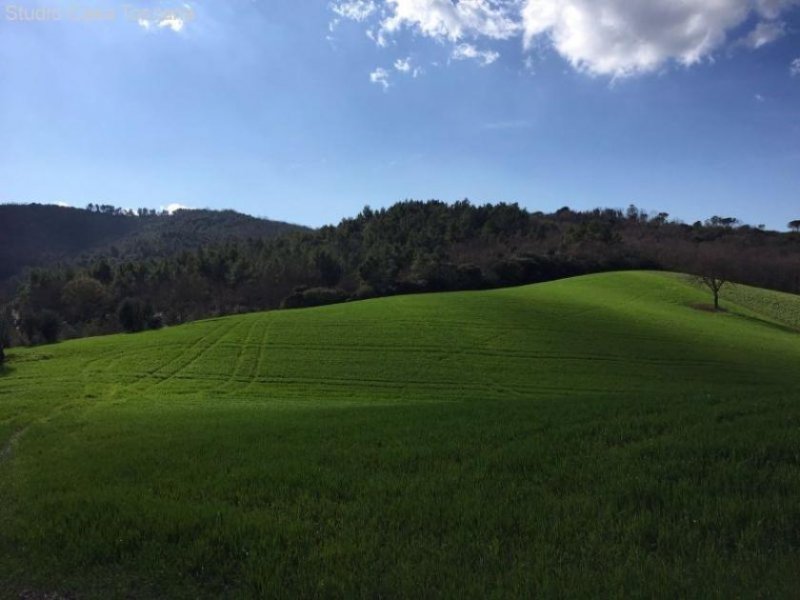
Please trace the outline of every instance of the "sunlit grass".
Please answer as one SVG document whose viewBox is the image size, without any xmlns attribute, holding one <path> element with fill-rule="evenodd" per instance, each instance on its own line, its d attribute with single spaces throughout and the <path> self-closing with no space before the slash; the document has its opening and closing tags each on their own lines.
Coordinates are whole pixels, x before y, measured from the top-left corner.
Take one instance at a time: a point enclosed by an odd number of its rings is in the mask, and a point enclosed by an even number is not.
<svg viewBox="0 0 800 600">
<path fill-rule="evenodd" d="M 13 352 L 9 368 L 0 379 L 0 502 L 0 586 L 13 596 L 21 590 L 74 592 L 84 596 L 470 596 L 791 596 L 800 584 L 800 405 L 795 379 L 800 350 L 798 335 L 731 303 L 729 312 L 714 314 L 691 308 L 707 297 L 680 277 L 645 272 L 594 276 L 509 290 L 400 297 L 314 309 L 232 317 L 132 336 L 111 336 Z"/>
</svg>

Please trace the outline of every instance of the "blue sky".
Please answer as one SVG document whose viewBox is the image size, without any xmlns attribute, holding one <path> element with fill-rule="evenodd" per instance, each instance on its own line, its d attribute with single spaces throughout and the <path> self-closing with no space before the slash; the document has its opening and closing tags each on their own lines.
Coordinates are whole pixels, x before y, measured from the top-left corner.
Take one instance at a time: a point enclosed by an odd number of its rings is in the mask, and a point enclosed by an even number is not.
<svg viewBox="0 0 800 600">
<path fill-rule="evenodd" d="M 798 0 L 465 0 L 391 0 L 170 2 L 0 2 L 0 202 L 108 203 L 126 207 L 179 205 L 224 208 L 316 226 L 354 215 L 365 205 L 385 206 L 406 198 L 518 203 L 533 210 L 637 206 L 664 211 L 689 222 L 719 214 L 777 228 L 800 216 L 800 7 Z"/>
</svg>

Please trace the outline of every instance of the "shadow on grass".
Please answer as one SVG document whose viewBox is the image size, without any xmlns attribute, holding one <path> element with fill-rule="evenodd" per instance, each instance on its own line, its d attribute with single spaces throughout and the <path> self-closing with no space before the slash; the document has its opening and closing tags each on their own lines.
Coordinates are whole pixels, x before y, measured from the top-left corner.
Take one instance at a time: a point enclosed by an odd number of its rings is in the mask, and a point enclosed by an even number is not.
<svg viewBox="0 0 800 600">
<path fill-rule="evenodd" d="M 724 314 L 728 312 L 724 307 L 716 308 L 711 304 L 701 303 L 695 303 L 688 305 L 693 309 L 705 312 L 716 313 Z"/>
<path fill-rule="evenodd" d="M 796 328 L 788 325 L 752 315 L 748 315 L 737 312 L 733 312 L 738 317 L 751 322 L 774 329 L 789 333 L 798 334 L 800 331 Z"/>
<path fill-rule="evenodd" d="M 772 329 L 795 334 L 800 333 L 800 329 L 772 320 L 754 315 L 745 314 L 734 309 L 730 310 L 722 307 L 716 310 L 712 304 L 698 303 L 688 305 L 693 309 L 714 314 L 729 314 L 758 325 L 768 327 Z"/>
</svg>

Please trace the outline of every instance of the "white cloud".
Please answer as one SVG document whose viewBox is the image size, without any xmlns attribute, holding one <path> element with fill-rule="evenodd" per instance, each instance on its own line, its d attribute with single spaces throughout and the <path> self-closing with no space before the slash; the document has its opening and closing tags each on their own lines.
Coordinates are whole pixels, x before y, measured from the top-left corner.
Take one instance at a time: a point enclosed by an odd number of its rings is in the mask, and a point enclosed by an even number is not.
<svg viewBox="0 0 800 600">
<path fill-rule="evenodd" d="M 330 6 L 338 18 L 346 18 L 365 23 L 367 35 L 382 47 L 405 39 L 396 35 L 405 30 L 448 45 L 454 59 L 474 58 L 485 65 L 495 61 L 499 55 L 489 43 L 500 40 L 521 39 L 529 55 L 550 46 L 577 70 L 590 74 L 617 78 L 658 71 L 671 64 L 687 66 L 713 60 L 715 53 L 727 46 L 741 45 L 755 50 L 786 35 L 788 28 L 780 18 L 788 11 L 800 5 L 800 0 L 339 0 Z M 729 36 L 751 23 L 743 37 L 730 43 Z M 490 49 L 478 51 L 479 46 Z"/>
<path fill-rule="evenodd" d="M 168 28 L 175 32 L 180 32 L 184 27 L 184 20 L 176 16 L 172 16 L 161 20 L 157 23 L 159 28 Z"/>
<path fill-rule="evenodd" d="M 752 48 L 756 49 L 773 42 L 784 36 L 786 32 L 785 22 L 777 21 L 761 21 L 744 39 L 744 44 Z"/>
<path fill-rule="evenodd" d="M 56 206 L 64 208 L 70 208 L 73 206 L 70 204 L 65 202 L 59 201 L 55 203 Z"/>
<path fill-rule="evenodd" d="M 172 15 L 159 20 L 138 19 L 137 24 L 148 31 L 154 28 L 163 29 L 169 29 L 177 33 L 183 30 L 185 25 L 185 20 L 177 15 Z"/>
<path fill-rule="evenodd" d="M 389 88 L 390 84 L 390 75 L 388 71 L 384 68 L 378 67 L 372 72 L 371 72 L 369 77 L 371 82 L 374 84 L 381 85 L 385 91 Z"/>
<path fill-rule="evenodd" d="M 795 6 L 800 5 L 800 0 L 755 0 L 756 10 L 763 18 L 771 19 L 775 19 L 783 12 Z"/>
<path fill-rule="evenodd" d="M 754 99 L 758 102 L 761 103 L 765 102 L 765 97 L 761 94 L 758 93 L 754 95 Z"/>
<path fill-rule="evenodd" d="M 146 8 L 135 8 L 131 6 L 126 6 L 125 13 L 127 18 L 134 19 L 139 26 L 148 31 L 160 29 L 167 29 L 177 33 L 183 31 L 187 22 L 192 21 L 196 18 L 195 10 L 190 3 L 185 3 L 170 10 Z"/>
<path fill-rule="evenodd" d="M 395 33 L 404 28 L 409 28 L 428 37 L 446 39 L 455 42 L 467 36 L 474 37 L 487 37 L 493 39 L 509 39 L 518 35 L 520 31 L 520 23 L 514 11 L 518 5 L 518 0 L 461 0 L 454 4 L 451 0 L 385 0 L 387 16 L 381 21 L 380 30 L 384 36 Z"/>
<path fill-rule="evenodd" d="M 170 214 L 174 214 L 176 212 L 180 210 L 191 210 L 191 207 L 177 203 L 172 203 L 164 207 L 163 205 L 160 209 L 161 211 L 165 211 Z"/>
<path fill-rule="evenodd" d="M 532 56 L 529 55 L 525 57 L 523 63 L 524 69 L 530 73 L 535 73 L 535 64 L 534 60 Z"/>
<path fill-rule="evenodd" d="M 800 76 L 800 57 L 795 59 L 794 59 L 790 65 L 790 72 L 793 77 L 796 76 Z"/>
<path fill-rule="evenodd" d="M 577 69 L 592 74 L 620 77 L 658 70 L 672 59 L 687 67 L 710 57 L 725 42 L 729 31 L 741 25 L 754 14 L 773 20 L 799 0 L 630 0 L 527 0 L 522 12 L 525 44 L 529 46 L 533 40 L 545 35 L 557 51 Z M 752 35 L 752 44 L 762 45 L 779 37 L 780 23 L 761 22 Z"/>
<path fill-rule="evenodd" d="M 410 57 L 398 59 L 394 62 L 394 68 L 401 73 L 413 76 L 411 77 L 416 78 L 424 73 L 424 69 L 419 66 L 413 65 Z"/>
<path fill-rule="evenodd" d="M 359 22 L 365 21 L 377 10 L 377 6 L 373 0 L 344 0 L 331 5 L 331 10 L 340 17 Z"/>
<path fill-rule="evenodd" d="M 482 66 L 488 66 L 497 60 L 500 56 L 498 52 L 487 50 L 478 50 L 474 45 L 463 43 L 455 47 L 451 55 L 453 59 L 458 60 L 474 59 Z"/>
</svg>

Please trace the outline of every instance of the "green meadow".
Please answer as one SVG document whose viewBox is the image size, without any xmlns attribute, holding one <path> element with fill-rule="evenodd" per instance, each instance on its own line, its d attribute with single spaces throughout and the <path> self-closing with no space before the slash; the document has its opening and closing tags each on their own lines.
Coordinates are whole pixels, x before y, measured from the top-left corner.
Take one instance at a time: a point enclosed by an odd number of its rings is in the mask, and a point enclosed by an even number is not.
<svg viewBox="0 0 800 600">
<path fill-rule="evenodd" d="M 87 339 L 13 351 L 0 377 L 0 597 L 54 593 L 74 598 L 319 597 L 796 597 L 800 581 L 800 297 L 736 286 L 723 290 L 723 313 L 701 310 L 711 295 L 680 275 L 632 272 L 596 275 L 512 289 L 394 297 L 318 308 L 226 317 L 148 333 Z"/>
</svg>

